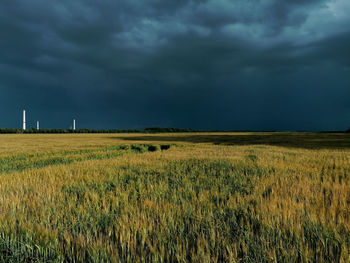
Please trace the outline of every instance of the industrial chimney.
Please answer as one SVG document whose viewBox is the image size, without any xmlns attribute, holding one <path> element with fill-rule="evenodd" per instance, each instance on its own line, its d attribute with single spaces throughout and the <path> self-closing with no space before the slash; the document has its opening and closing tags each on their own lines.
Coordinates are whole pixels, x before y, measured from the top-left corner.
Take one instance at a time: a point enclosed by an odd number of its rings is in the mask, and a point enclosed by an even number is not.
<svg viewBox="0 0 350 263">
<path fill-rule="evenodd" d="M 23 112 L 23 130 L 26 130 L 26 113 L 24 109 Z"/>
</svg>

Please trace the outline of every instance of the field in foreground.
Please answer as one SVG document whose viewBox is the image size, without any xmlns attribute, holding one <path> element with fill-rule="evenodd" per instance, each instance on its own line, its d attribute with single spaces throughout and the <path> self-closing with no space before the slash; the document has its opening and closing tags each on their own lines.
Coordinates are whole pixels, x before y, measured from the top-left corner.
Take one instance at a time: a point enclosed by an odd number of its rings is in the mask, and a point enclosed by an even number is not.
<svg viewBox="0 0 350 263">
<path fill-rule="evenodd" d="M 0 262 L 346 262 L 350 262 L 350 135 L 342 134 L 265 133 L 226 133 L 200 134 L 123 135 L 117 134 L 25 135 L 0 135 Z"/>
</svg>

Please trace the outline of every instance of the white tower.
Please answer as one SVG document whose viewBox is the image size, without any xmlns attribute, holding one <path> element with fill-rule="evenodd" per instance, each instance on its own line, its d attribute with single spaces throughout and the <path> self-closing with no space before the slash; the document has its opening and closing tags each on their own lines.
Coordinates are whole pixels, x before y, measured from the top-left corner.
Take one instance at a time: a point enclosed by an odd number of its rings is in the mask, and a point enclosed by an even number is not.
<svg viewBox="0 0 350 263">
<path fill-rule="evenodd" d="M 36 126 L 37 130 L 39 130 L 40 129 L 39 122 L 40 121 L 37 121 Z"/>
<path fill-rule="evenodd" d="M 23 130 L 26 130 L 26 113 L 24 109 L 23 112 Z"/>
<path fill-rule="evenodd" d="M 76 121 L 77 120 L 73 119 L 73 130 L 77 129 L 76 128 Z"/>
</svg>

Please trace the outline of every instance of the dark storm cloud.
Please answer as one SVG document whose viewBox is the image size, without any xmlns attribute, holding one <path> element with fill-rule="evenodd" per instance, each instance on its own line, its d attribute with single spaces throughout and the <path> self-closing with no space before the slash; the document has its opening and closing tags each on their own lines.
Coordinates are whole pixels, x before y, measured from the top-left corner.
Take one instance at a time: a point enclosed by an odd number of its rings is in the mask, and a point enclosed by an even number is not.
<svg viewBox="0 0 350 263">
<path fill-rule="evenodd" d="M 348 89 L 350 82 L 350 17 L 348 13 L 350 3 L 346 0 L 192 0 L 167 1 L 161 0 L 135 1 L 125 0 L 113 1 L 71 0 L 51 1 L 3 0 L 0 5 L 0 126 L 19 126 L 14 117 L 24 107 L 50 127 L 65 126 L 73 116 L 77 116 L 83 126 L 95 128 L 162 126 L 177 126 L 199 128 L 247 129 L 344 129 L 350 125 L 350 93 Z"/>
</svg>

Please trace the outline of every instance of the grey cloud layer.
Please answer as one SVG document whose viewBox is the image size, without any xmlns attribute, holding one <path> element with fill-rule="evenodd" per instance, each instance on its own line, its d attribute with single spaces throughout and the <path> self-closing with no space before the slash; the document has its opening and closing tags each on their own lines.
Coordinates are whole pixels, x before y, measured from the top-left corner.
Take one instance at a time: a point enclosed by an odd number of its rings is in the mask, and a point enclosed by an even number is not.
<svg viewBox="0 0 350 263">
<path fill-rule="evenodd" d="M 311 93 L 318 91 L 309 85 L 321 85 L 317 72 L 323 72 L 323 83 L 338 83 L 327 91 L 350 99 L 348 90 L 350 62 L 349 50 L 350 42 L 350 2 L 346 0 L 207 0 L 181 0 L 177 1 L 151 0 L 146 1 L 126 0 L 113 1 L 71 0 L 51 1 L 4 0 L 0 4 L 0 91 L 11 99 L 4 100 L 1 110 L 15 103 L 20 107 L 31 107 L 40 112 L 59 112 L 63 107 L 67 116 L 78 113 L 84 119 L 93 112 L 96 116 L 108 116 L 106 121 L 86 121 L 86 125 L 100 127 L 117 123 L 122 126 L 165 125 L 181 126 L 192 125 L 203 128 L 291 128 L 302 129 L 339 128 L 345 124 L 340 119 L 348 116 L 343 112 L 344 106 L 335 107 L 328 122 L 322 119 L 321 107 L 329 97 L 335 102 L 338 96 L 314 96 L 315 107 L 306 109 L 306 115 L 313 118 L 314 125 L 298 124 L 292 108 L 303 104 L 306 98 L 312 98 Z M 274 102 L 285 99 L 285 94 L 290 94 L 289 108 Z M 269 117 L 279 106 L 285 117 L 273 115 L 274 123 Z M 242 117 L 236 113 L 248 103 L 250 107 Z M 0 120 L 12 126 L 9 115 Z M 266 103 L 258 102 L 263 97 Z M 263 116 L 255 112 L 266 112 Z M 275 103 L 276 107 L 266 106 Z M 232 121 L 226 121 L 232 115 Z"/>
</svg>

